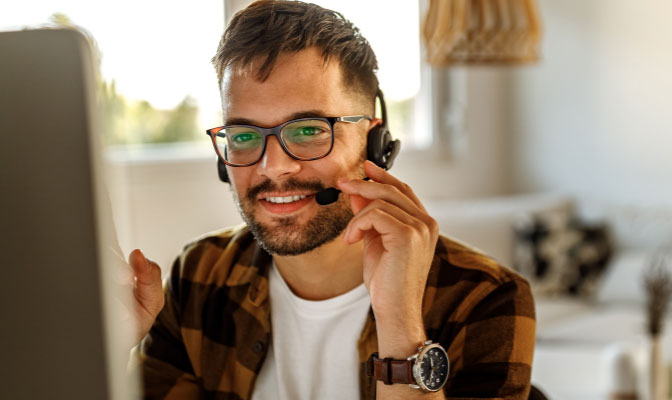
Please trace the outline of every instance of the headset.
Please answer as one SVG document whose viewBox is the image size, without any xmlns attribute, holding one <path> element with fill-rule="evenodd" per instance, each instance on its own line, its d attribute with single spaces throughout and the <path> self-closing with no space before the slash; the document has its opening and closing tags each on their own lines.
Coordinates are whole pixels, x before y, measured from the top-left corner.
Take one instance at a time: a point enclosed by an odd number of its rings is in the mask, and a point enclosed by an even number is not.
<svg viewBox="0 0 672 400">
<path fill-rule="evenodd" d="M 390 169 L 400 149 L 401 143 L 399 139 L 393 139 L 388 127 L 387 113 L 383 94 L 381 90 L 377 88 L 376 96 L 380 103 L 382 123 L 372 128 L 369 132 L 367 138 L 367 159 L 373 162 L 380 167 L 386 170 Z M 217 168 L 219 179 L 223 182 L 230 183 L 225 163 L 218 157 L 217 162 Z"/>
</svg>

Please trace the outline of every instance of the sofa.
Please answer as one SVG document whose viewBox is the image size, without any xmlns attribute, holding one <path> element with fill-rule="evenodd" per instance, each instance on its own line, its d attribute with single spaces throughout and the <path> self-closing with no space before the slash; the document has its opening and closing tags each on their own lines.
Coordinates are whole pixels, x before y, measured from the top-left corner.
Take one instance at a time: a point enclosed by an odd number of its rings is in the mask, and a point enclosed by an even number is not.
<svg viewBox="0 0 672 400">
<path fill-rule="evenodd" d="M 514 228 L 517 222 L 531 215 L 549 214 L 577 216 L 585 221 L 606 223 L 610 231 L 612 250 L 607 263 L 591 290 L 577 295 L 551 293 L 539 289 L 531 278 L 535 300 L 537 320 L 536 344 L 532 375 L 532 382 L 552 399 L 580 400 L 585 399 L 595 400 L 631 396 L 641 399 L 652 398 L 648 387 L 651 343 L 646 330 L 646 299 L 642 275 L 654 256 L 662 254 L 670 261 L 666 264 L 672 269 L 672 205 L 647 206 L 613 205 L 575 201 L 571 195 L 552 193 L 539 193 L 471 200 L 424 200 L 428 212 L 438 221 L 442 233 L 487 253 L 501 263 L 515 269 L 517 263 L 516 244 L 519 239 Z M 664 367 L 672 364 L 672 326 L 668 317 L 664 324 L 662 340 Z"/>
</svg>

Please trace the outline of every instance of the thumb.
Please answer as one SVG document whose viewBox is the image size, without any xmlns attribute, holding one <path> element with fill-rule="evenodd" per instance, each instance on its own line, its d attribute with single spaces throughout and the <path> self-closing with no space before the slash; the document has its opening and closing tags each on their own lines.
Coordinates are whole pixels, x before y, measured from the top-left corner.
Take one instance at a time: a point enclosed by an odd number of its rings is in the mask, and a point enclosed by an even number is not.
<svg viewBox="0 0 672 400">
<path fill-rule="evenodd" d="M 134 272 L 135 278 L 135 284 L 133 292 L 136 304 L 135 311 L 136 324 L 138 331 L 138 338 L 140 339 L 146 335 L 149 331 L 157 316 L 163 307 L 165 302 L 162 288 L 161 277 L 161 270 L 157 264 L 147 259 L 141 251 L 136 248 L 129 256 L 129 263 Z"/>
<path fill-rule="evenodd" d="M 135 249 L 129 254 L 129 263 L 133 270 L 137 280 L 137 285 L 149 285 L 151 286 L 161 282 L 161 272 L 158 265 L 145 257 L 141 250 Z"/>
</svg>

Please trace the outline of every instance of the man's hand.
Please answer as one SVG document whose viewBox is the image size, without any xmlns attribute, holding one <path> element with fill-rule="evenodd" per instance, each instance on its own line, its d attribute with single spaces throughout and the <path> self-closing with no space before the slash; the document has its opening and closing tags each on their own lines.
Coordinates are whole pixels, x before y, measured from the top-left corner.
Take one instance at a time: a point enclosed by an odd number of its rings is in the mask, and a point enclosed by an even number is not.
<svg viewBox="0 0 672 400">
<path fill-rule="evenodd" d="M 363 279 L 368 291 L 376 318 L 379 357 L 384 358 L 404 359 L 417 351 L 417 346 L 426 340 L 422 317 L 422 302 L 428 274 L 433 258 L 438 235 L 438 224 L 429 215 L 411 188 L 368 160 L 364 166 L 365 173 L 372 181 L 356 180 L 340 182 L 337 187 L 350 196 L 351 207 L 355 215 L 344 231 L 344 241 L 349 244 L 364 240 Z M 427 394 L 403 385 L 387 385 L 377 382 L 377 399 L 445 399 L 442 392 Z"/>
<path fill-rule="evenodd" d="M 130 253 L 128 262 L 132 269 L 134 275 L 132 280 L 134 300 L 134 315 L 137 332 L 136 338 L 138 342 L 148 333 L 158 314 L 164 306 L 164 296 L 162 288 L 161 275 L 160 267 L 155 263 L 147 259 L 140 250 L 137 249 Z"/>
<path fill-rule="evenodd" d="M 411 188 L 368 160 L 364 165 L 365 173 L 372 181 L 356 180 L 339 182 L 337 187 L 350 196 L 351 206 L 355 215 L 346 228 L 344 235 L 345 242 L 350 244 L 363 240 L 365 246 L 363 280 L 369 292 L 378 330 L 380 356 L 404 358 L 412 354 L 425 337 L 422 319 L 422 303 L 428 272 L 432 262 L 438 234 L 438 224 L 427 212 Z"/>
</svg>

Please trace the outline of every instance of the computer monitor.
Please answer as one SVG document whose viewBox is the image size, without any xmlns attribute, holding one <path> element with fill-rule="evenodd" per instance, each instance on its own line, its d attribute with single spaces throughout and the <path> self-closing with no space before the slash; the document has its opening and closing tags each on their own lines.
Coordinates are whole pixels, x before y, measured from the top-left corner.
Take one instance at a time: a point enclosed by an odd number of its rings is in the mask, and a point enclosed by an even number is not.
<svg viewBox="0 0 672 400">
<path fill-rule="evenodd" d="M 114 281 L 117 269 L 123 267 L 113 249 L 116 241 L 105 193 L 96 100 L 96 68 L 90 43 L 86 36 L 73 29 L 43 29 L 0 33 L 0 200 L 1 226 L 0 327 L 0 399 L 133 399 L 138 395 L 138 379 L 125 373 L 128 354 L 133 342 L 131 321 L 124 319 L 123 303 L 130 305 L 130 288 L 123 289 Z"/>
</svg>

